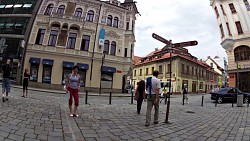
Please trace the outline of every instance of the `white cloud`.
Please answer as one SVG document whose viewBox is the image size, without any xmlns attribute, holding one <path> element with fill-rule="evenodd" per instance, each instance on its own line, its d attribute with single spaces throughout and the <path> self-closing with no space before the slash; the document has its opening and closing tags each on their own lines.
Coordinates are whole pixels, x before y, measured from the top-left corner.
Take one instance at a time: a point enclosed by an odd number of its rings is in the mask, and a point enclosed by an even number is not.
<svg viewBox="0 0 250 141">
<path fill-rule="evenodd" d="M 199 42 L 197 46 L 187 48 L 191 54 L 199 58 L 205 58 L 208 56 L 212 57 L 216 55 L 226 57 L 225 50 L 221 47 L 220 42 L 220 35 L 215 15 L 213 10 L 210 5 L 209 0 L 158 0 L 154 1 L 150 0 L 144 0 L 142 1 L 137 1 L 137 7 L 141 15 L 137 17 L 136 26 L 136 33 L 135 55 L 140 56 L 144 56 L 148 54 L 153 51 L 156 47 L 160 48 L 164 47 L 164 44 L 152 38 L 152 33 L 155 33 L 167 39 L 172 39 L 173 43 L 193 40 L 197 40 Z"/>
</svg>

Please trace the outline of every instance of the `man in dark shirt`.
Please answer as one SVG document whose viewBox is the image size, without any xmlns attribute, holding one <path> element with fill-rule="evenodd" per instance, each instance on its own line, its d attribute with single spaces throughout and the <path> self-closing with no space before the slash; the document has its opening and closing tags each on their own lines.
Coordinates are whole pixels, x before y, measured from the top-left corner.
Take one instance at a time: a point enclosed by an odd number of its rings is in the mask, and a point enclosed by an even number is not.
<svg viewBox="0 0 250 141">
<path fill-rule="evenodd" d="M 5 102 L 5 100 L 8 101 L 8 94 L 10 91 L 10 76 L 11 70 L 10 63 L 10 59 L 8 59 L 5 65 L 4 65 L 2 69 L 3 73 L 2 86 L 2 94 L 3 98 L 2 96 L 2 101 Z M 5 91 L 6 93 L 6 99 L 5 96 Z"/>
</svg>

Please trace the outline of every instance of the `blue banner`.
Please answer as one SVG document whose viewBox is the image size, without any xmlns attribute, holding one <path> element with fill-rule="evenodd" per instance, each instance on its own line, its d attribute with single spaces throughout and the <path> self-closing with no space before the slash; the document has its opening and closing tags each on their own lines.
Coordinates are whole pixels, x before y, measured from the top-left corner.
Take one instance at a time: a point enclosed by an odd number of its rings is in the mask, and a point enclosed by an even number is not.
<svg viewBox="0 0 250 141">
<path fill-rule="evenodd" d="M 99 40 L 99 45 L 102 45 L 103 47 L 104 43 L 105 33 L 105 29 L 103 27 L 100 31 Z"/>
</svg>

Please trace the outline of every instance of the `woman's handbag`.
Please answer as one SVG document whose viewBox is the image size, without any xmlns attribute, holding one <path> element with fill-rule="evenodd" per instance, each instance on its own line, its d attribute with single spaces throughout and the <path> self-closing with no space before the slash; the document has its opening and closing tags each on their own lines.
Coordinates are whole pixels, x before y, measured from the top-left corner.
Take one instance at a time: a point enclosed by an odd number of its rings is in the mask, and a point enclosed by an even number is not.
<svg viewBox="0 0 250 141">
<path fill-rule="evenodd" d="M 139 96 L 139 94 L 137 94 L 134 96 L 134 100 L 138 100 Z"/>
</svg>

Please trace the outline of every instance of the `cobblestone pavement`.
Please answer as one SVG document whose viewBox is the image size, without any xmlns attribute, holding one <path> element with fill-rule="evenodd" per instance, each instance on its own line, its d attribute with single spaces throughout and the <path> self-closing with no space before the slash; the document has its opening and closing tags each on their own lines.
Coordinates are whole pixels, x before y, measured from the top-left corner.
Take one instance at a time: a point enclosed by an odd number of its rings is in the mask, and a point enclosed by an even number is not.
<svg viewBox="0 0 250 141">
<path fill-rule="evenodd" d="M 67 100 L 64 95 L 46 92 L 30 91 L 28 98 L 21 98 L 22 89 L 13 88 L 11 94 L 10 100 L 6 102 L 0 102 L 0 140 L 9 141 L 9 140 L 26 141 L 46 140 L 53 141 L 111 141 L 119 141 L 124 140 L 135 141 L 139 140 L 170 141 L 250 141 L 250 108 L 245 105 L 242 107 L 232 107 L 230 103 L 218 104 L 216 108 L 215 105 L 210 99 L 210 95 L 205 95 L 205 100 L 203 108 L 201 105 L 201 95 L 189 95 L 189 104 L 182 105 L 181 96 L 177 95 L 172 96 L 171 101 L 170 115 L 169 120 L 171 124 L 165 124 L 166 106 L 163 102 L 160 105 L 160 123 L 155 125 L 153 123 L 148 127 L 144 126 L 145 122 L 146 102 L 143 103 L 142 111 L 139 116 L 136 112 L 136 104 L 130 104 L 130 98 L 126 97 L 122 98 L 112 98 L 112 105 L 109 105 L 108 97 L 94 96 L 90 96 L 86 106 L 84 96 L 80 99 L 79 114 L 78 118 L 69 117 L 69 111 L 67 107 Z"/>
</svg>

